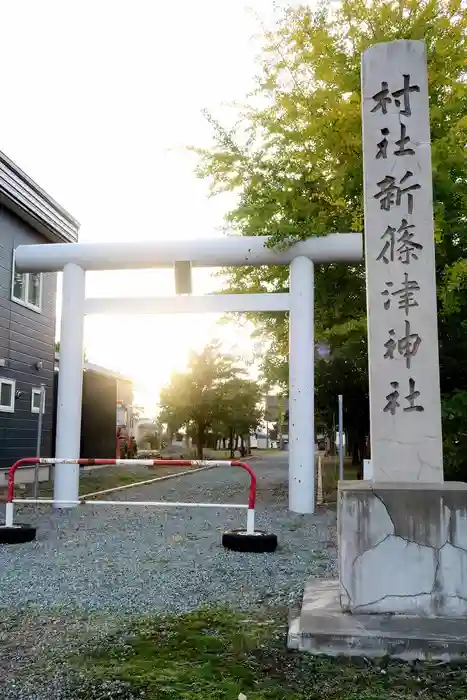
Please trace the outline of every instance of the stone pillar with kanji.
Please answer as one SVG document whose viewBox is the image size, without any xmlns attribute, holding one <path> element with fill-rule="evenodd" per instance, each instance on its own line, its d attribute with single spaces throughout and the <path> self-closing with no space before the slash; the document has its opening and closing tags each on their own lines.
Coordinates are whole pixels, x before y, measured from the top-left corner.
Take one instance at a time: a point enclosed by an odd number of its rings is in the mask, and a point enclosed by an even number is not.
<svg viewBox="0 0 467 700">
<path fill-rule="evenodd" d="M 443 478 L 435 263 L 429 111 L 425 42 L 403 40 L 372 46 L 362 57 L 362 97 L 366 271 L 367 289 L 371 456 L 374 482 L 442 482 Z"/>
<path fill-rule="evenodd" d="M 370 422 L 372 481 L 344 482 L 339 485 L 338 521 L 340 572 L 340 600 L 343 611 L 445 616 L 467 616 L 467 515 L 467 484 L 443 483 L 443 471 L 435 261 L 427 58 L 423 41 L 400 40 L 373 46 L 362 55 L 362 101 L 366 277 L 367 287 Z"/>
<path fill-rule="evenodd" d="M 437 319 L 427 60 L 424 41 L 399 40 L 370 47 L 362 56 L 362 103 L 366 271 L 367 291 L 370 401 L 371 469 L 365 480 L 339 481 L 337 512 L 339 575 L 338 581 L 307 580 L 300 617 L 293 619 L 289 631 L 289 646 L 317 653 L 373 657 L 390 656 L 405 659 L 465 660 L 465 640 L 467 636 L 467 483 L 443 481 L 443 465 Z"/>
<path fill-rule="evenodd" d="M 467 482 L 443 482 L 443 468 L 434 239 L 427 60 L 424 41 L 401 40 L 373 45 L 362 56 L 362 97 L 364 196 L 370 401 L 371 469 L 368 479 L 338 482 L 338 542 L 339 576 L 337 581 L 309 579 L 306 585 L 300 617 L 291 622 L 288 645 L 311 652 L 375 657 L 388 655 L 406 659 L 465 660 L 467 631 Z"/>
</svg>

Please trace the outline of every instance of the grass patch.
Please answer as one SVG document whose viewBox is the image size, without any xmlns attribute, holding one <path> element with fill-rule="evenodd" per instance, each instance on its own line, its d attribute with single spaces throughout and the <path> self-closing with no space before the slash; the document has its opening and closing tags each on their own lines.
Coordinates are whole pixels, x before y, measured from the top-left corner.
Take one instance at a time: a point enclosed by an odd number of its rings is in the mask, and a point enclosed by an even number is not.
<svg viewBox="0 0 467 700">
<path fill-rule="evenodd" d="M 323 491 L 324 499 L 326 503 L 332 503 L 337 501 L 337 486 L 339 475 L 338 457 L 328 457 L 322 459 Z M 357 480 L 358 467 L 352 465 L 351 458 L 344 458 L 344 480 Z"/>
<path fill-rule="evenodd" d="M 395 699 L 418 700 L 465 699 L 467 675 L 463 669 L 430 664 L 415 666 L 394 662 L 371 665 L 363 661 L 335 660 L 287 651 L 285 644 L 286 621 L 284 611 L 278 611 L 252 617 L 223 610 L 202 610 L 179 617 L 146 619 L 138 623 L 131 633 L 115 635 L 96 651 L 73 661 L 79 679 L 70 696 L 78 700 L 99 700 L 105 697 L 126 700 L 141 698 L 163 700 L 236 700 L 241 692 L 250 700 L 378 700 Z"/>
</svg>

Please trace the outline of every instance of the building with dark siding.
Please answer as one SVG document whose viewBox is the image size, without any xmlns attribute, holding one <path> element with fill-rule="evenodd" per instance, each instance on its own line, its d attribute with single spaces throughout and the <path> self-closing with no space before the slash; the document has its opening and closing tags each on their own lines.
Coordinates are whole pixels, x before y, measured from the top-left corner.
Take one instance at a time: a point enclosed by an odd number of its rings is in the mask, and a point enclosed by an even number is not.
<svg viewBox="0 0 467 700">
<path fill-rule="evenodd" d="M 131 379 L 101 366 L 85 361 L 83 365 L 83 382 L 81 426 L 80 458 L 114 458 L 117 454 L 116 440 L 118 427 L 125 427 L 133 436 L 133 384 Z M 55 357 L 55 401 L 53 409 L 53 437 L 55 440 L 57 403 L 56 401 L 58 384 L 60 357 L 58 352 Z"/>
<path fill-rule="evenodd" d="M 20 457 L 35 456 L 41 383 L 45 385 L 45 404 L 41 448 L 41 456 L 53 456 L 52 427 L 54 396 L 54 373 L 57 275 L 53 273 L 16 273 L 14 267 L 14 250 L 19 245 L 42 243 L 70 243 L 78 241 L 79 223 L 0 151 L 0 468 L 9 466 Z"/>
</svg>

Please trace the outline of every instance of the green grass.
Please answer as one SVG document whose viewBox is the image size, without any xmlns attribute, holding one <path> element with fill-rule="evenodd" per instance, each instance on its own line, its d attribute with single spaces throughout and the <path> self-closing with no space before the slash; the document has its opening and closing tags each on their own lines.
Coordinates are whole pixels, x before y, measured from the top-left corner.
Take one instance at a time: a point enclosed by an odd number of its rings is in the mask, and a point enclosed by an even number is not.
<svg viewBox="0 0 467 700">
<path fill-rule="evenodd" d="M 384 700 L 388 699 L 423 700 L 464 700 L 467 694 L 467 674 L 463 669 L 427 664 L 411 667 L 406 664 L 382 661 L 378 664 L 370 664 L 364 661 L 336 660 L 287 651 L 285 644 L 285 615 L 281 610 L 255 616 L 219 610 L 204 610 L 174 618 L 151 618 L 138 623 L 130 636 L 116 635 L 96 651 L 73 661 L 79 675 L 73 697 L 77 700 L 96 700 L 102 698 L 140 698 L 163 700 L 236 700 L 241 692 L 250 700 Z M 109 694 L 109 683 L 119 685 L 119 694 Z"/>
<path fill-rule="evenodd" d="M 336 502 L 337 496 L 337 488 L 339 468 L 337 457 L 328 457 L 322 459 L 323 489 L 324 501 L 327 503 L 331 503 Z M 357 467 L 352 465 L 350 458 L 344 458 L 344 480 L 352 480 L 357 479 Z"/>
</svg>

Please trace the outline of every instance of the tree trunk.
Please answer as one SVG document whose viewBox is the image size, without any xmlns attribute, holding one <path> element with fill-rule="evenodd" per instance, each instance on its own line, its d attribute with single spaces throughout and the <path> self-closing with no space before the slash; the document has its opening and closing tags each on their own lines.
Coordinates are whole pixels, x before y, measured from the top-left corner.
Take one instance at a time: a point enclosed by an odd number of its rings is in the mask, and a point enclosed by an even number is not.
<svg viewBox="0 0 467 700">
<path fill-rule="evenodd" d="M 353 440 L 352 443 L 352 466 L 359 466 L 361 463 L 359 448 L 359 444 L 357 440 Z"/>
<path fill-rule="evenodd" d="M 242 458 L 244 458 L 246 456 L 246 452 L 244 436 L 240 436 L 240 453 Z"/>
<path fill-rule="evenodd" d="M 237 433 L 235 436 L 235 451 L 238 451 L 239 447 L 239 436 Z"/>
<path fill-rule="evenodd" d="M 203 454 L 204 443 L 205 433 L 205 427 L 201 425 L 197 425 L 197 459 L 202 460 L 204 455 Z"/>
<path fill-rule="evenodd" d="M 230 437 L 229 441 L 230 451 L 230 457 L 233 459 L 235 457 L 234 450 L 234 435 L 233 428 L 231 428 L 230 431 Z"/>
</svg>

